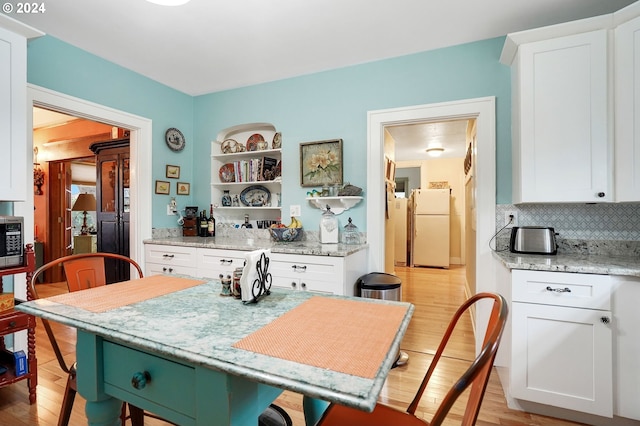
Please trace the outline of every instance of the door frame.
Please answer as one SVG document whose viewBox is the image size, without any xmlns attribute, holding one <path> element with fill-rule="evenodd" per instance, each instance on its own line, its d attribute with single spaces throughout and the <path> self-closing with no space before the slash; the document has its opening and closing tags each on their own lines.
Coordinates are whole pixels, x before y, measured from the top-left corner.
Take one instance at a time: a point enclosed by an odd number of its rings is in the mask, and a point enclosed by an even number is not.
<svg viewBox="0 0 640 426">
<path fill-rule="evenodd" d="M 152 214 L 151 209 L 141 207 L 152 205 L 152 178 L 151 174 L 152 166 L 152 120 L 38 86 L 31 84 L 27 84 L 27 128 L 32 130 L 27 132 L 27 148 L 30 163 L 33 146 L 33 119 L 32 106 L 42 107 L 78 117 L 111 125 L 130 130 L 131 178 L 131 202 L 130 257 L 144 266 L 144 253 L 143 240 L 151 238 L 152 222 Z M 33 197 L 31 196 L 24 202 L 14 202 L 14 214 L 24 217 L 25 231 L 25 241 L 34 241 Z M 16 285 L 16 294 L 18 298 L 26 299 L 26 290 Z M 29 173 L 29 187 L 33 187 L 33 175 Z"/>
<path fill-rule="evenodd" d="M 384 160 L 384 127 L 392 125 L 410 124 L 427 121 L 438 121 L 477 118 L 476 189 L 476 291 L 496 291 L 495 274 L 495 265 L 488 243 L 495 232 L 496 180 L 496 130 L 495 97 L 480 98 L 371 111 L 367 113 L 368 142 L 367 165 L 367 236 L 369 247 L 369 257 L 368 262 L 370 271 L 384 271 L 385 259 L 385 190 L 383 170 Z M 476 313 L 476 326 L 481 327 L 488 322 L 489 310 L 480 306 Z M 480 347 L 482 336 L 476 336 L 476 348 Z"/>
</svg>

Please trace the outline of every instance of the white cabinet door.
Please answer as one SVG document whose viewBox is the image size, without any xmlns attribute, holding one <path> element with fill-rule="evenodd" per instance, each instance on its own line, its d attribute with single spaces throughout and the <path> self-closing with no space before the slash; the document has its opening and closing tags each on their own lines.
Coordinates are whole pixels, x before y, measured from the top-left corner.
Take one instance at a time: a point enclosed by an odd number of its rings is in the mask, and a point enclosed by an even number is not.
<svg viewBox="0 0 640 426">
<path fill-rule="evenodd" d="M 592 202 L 613 200 L 610 162 L 612 157 L 612 151 L 610 143 L 608 81 L 607 29 L 529 43 L 520 45 L 513 71 L 513 174 L 513 203 L 535 202 Z"/>
<path fill-rule="evenodd" d="M 618 26 L 615 30 L 615 163 L 616 201 L 640 201 L 640 18 L 636 18 Z"/>
<path fill-rule="evenodd" d="M 614 381 L 615 391 L 614 414 L 619 416 L 640 421 L 640 310 L 637 303 L 640 298 L 640 277 L 630 277 L 614 276 L 613 281 L 613 287 L 612 301 L 615 327 L 614 346 Z"/>
<path fill-rule="evenodd" d="M 563 307 L 514 302 L 512 308 L 512 372 L 511 376 L 512 396 L 521 399 L 607 417 L 612 417 L 612 336 L 609 311 Z"/>
<path fill-rule="evenodd" d="M 27 136 L 26 113 L 27 109 L 26 80 L 26 38 L 4 29 L 0 27 L 0 150 L 3 154 L 3 165 L 0 169 L 0 200 L 7 201 L 25 201 L 27 196 L 27 182 L 29 181 L 27 173 L 27 164 L 31 164 L 31 154 L 27 149 Z"/>
</svg>

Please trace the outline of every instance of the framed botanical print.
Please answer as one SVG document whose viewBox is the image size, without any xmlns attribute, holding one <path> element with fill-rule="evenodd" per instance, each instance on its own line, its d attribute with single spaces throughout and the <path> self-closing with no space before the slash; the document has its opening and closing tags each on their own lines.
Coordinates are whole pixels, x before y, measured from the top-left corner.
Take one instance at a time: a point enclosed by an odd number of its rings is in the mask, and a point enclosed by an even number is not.
<svg viewBox="0 0 640 426">
<path fill-rule="evenodd" d="M 342 139 L 336 139 L 323 141 L 300 143 L 300 180 L 301 186 L 306 187 L 329 185 L 342 184 L 343 180 L 343 168 Z"/>
</svg>

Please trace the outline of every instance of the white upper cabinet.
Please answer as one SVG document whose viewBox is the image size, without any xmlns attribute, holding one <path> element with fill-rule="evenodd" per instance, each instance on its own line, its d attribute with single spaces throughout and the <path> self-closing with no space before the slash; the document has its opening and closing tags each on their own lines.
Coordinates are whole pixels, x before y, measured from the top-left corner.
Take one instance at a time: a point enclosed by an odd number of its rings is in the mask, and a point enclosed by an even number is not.
<svg viewBox="0 0 640 426">
<path fill-rule="evenodd" d="M 640 201 L 640 1 L 611 14 L 507 35 L 500 62 L 512 66 L 513 203 L 569 202 L 623 202 Z"/>
<path fill-rule="evenodd" d="M 640 201 L 640 18 L 635 18 L 618 25 L 615 30 L 615 180 L 616 184 L 615 191 L 616 201 L 626 202 L 631 201 Z"/>
<path fill-rule="evenodd" d="M 514 203 L 571 202 L 613 201 L 611 168 L 612 148 L 610 137 L 608 89 L 608 30 L 599 30 L 521 44 L 513 62 L 512 77 L 513 199 Z"/>
<path fill-rule="evenodd" d="M 27 173 L 31 166 L 32 156 L 27 147 L 27 98 L 26 93 L 27 71 L 27 38 L 43 35 L 34 29 L 27 27 L 8 17 L 0 14 L 0 150 L 4 155 L 3 167 L 0 168 L 0 201 L 25 201 L 28 195 L 33 196 L 31 192 L 27 190 L 28 183 L 32 181 Z"/>
</svg>

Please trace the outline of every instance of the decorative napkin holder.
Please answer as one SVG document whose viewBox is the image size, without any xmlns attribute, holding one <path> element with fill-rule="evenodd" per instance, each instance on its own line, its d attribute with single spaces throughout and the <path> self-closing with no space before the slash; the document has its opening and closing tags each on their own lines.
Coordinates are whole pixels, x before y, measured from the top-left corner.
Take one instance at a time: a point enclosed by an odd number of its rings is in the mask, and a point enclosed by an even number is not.
<svg viewBox="0 0 640 426">
<path fill-rule="evenodd" d="M 272 275 L 268 272 L 269 264 L 269 258 L 270 250 L 258 250 L 247 253 L 245 256 L 246 261 L 240 281 L 241 293 L 241 298 L 244 304 L 257 303 L 261 297 L 269 295 L 272 281 Z"/>
</svg>

